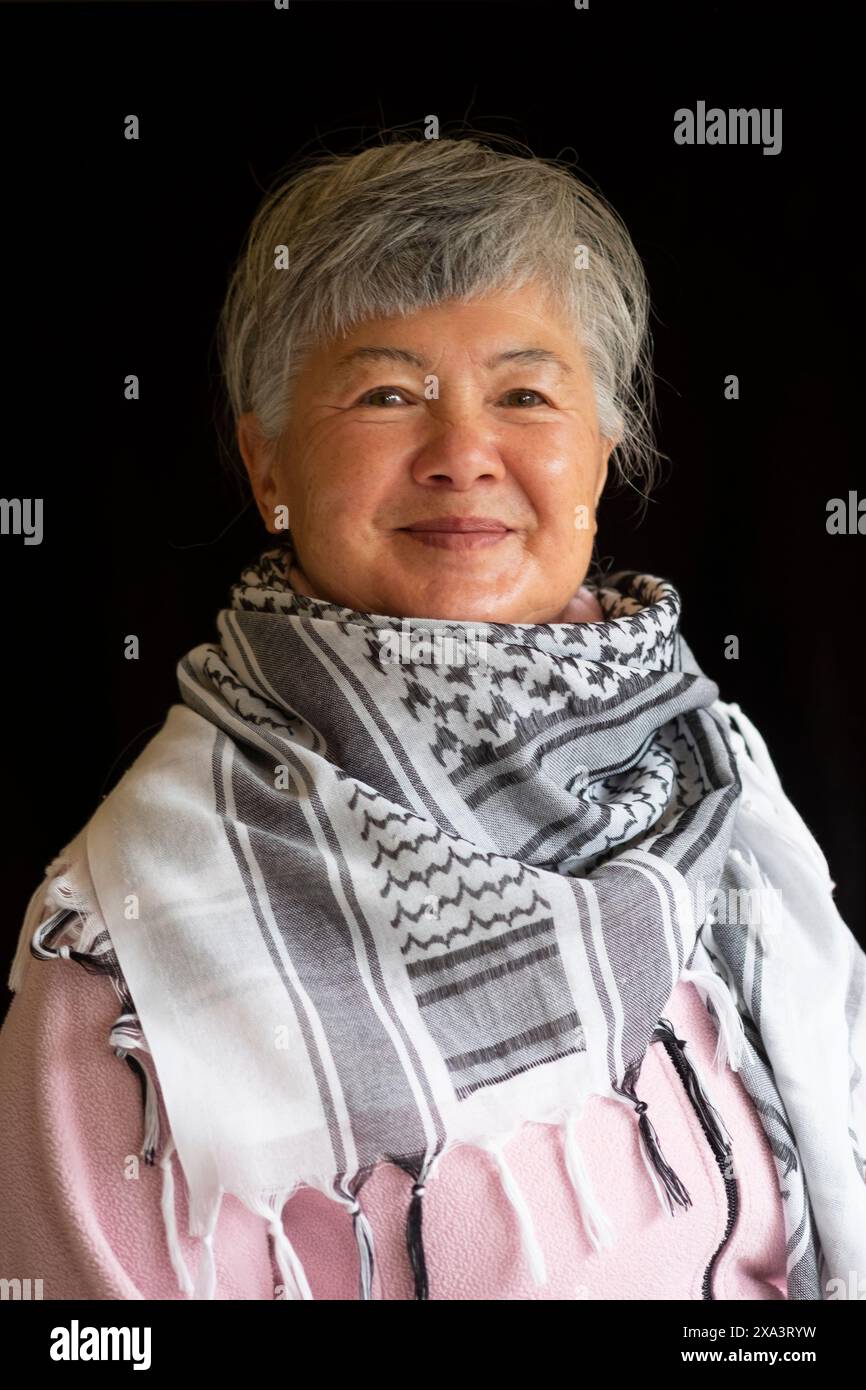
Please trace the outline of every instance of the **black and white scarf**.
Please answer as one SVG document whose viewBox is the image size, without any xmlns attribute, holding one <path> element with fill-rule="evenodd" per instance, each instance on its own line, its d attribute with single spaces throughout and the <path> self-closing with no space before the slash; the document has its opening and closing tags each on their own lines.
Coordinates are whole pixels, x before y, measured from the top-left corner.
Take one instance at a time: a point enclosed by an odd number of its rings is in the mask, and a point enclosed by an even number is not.
<svg viewBox="0 0 866 1390">
<path fill-rule="evenodd" d="M 537 625 L 477 624 L 366 614 L 298 594 L 290 587 L 291 538 L 245 572 L 218 618 L 219 643 L 196 647 L 178 665 L 182 702 L 47 875 L 29 908 L 10 984 L 19 984 L 27 955 L 68 955 L 112 975 L 123 1005 L 111 1042 L 139 1073 L 146 1100 L 145 1155 L 160 1159 L 169 1193 L 174 1146 L 189 1189 L 191 1232 L 203 1241 L 196 1282 L 185 1268 L 166 1201 L 167 1236 L 181 1289 L 199 1298 L 216 1296 L 212 1241 L 223 1191 L 233 1193 L 267 1222 L 289 1297 L 311 1298 L 308 1280 L 281 1224 L 282 1206 L 304 1184 L 343 1204 L 357 1234 L 360 1298 L 373 1297 L 374 1237 L 363 1210 L 363 1183 L 378 1162 L 397 1163 L 413 1181 L 406 1240 L 418 1299 L 430 1293 L 422 1237 L 423 1193 L 454 1144 L 480 1145 L 495 1158 L 538 1284 L 545 1282 L 544 1258 L 502 1146 L 526 1121 L 560 1125 L 579 1212 L 597 1249 L 616 1239 L 616 1211 L 604 1211 L 581 1163 L 574 1126 L 589 1095 L 613 1098 L 633 1110 L 648 1180 L 671 1215 L 690 1201 L 640 1095 L 640 1067 L 679 979 L 694 981 L 719 1025 L 718 1063 L 735 1066 L 758 1109 L 775 1157 L 786 1221 L 789 1298 L 827 1298 L 828 1280 L 866 1268 L 866 1196 L 862 1140 L 866 1123 L 866 958 L 835 909 L 827 862 L 784 794 L 762 739 L 737 706 L 723 705 L 680 633 L 681 599 L 671 582 L 624 570 L 594 588 L 604 621 Z M 737 1163 L 707 1080 L 689 1073 L 718 1152 Z M 171 1130 L 161 1145 L 152 1073 L 133 1051 L 150 1054 Z M 747 893 L 753 905 L 745 922 L 727 906 Z"/>
</svg>

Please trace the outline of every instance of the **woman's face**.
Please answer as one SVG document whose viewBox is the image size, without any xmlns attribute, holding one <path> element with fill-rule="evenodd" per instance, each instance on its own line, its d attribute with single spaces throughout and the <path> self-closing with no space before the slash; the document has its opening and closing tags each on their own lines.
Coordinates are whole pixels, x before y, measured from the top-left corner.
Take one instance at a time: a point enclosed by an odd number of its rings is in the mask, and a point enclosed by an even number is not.
<svg viewBox="0 0 866 1390">
<path fill-rule="evenodd" d="M 269 459 L 251 413 L 240 418 L 239 443 L 267 530 L 281 534 L 279 507 L 287 507 L 298 560 L 311 594 L 354 609 L 396 616 L 519 623 L 555 622 L 587 574 L 596 527 L 595 514 L 613 442 L 600 437 L 591 380 L 583 353 L 564 320 L 549 309 L 537 285 L 465 303 L 449 302 L 408 316 L 367 321 L 344 338 L 321 347 L 306 362 L 298 378 L 292 414 L 276 453 Z M 479 518 L 496 529 L 442 530 L 456 523 L 475 528 Z"/>
</svg>

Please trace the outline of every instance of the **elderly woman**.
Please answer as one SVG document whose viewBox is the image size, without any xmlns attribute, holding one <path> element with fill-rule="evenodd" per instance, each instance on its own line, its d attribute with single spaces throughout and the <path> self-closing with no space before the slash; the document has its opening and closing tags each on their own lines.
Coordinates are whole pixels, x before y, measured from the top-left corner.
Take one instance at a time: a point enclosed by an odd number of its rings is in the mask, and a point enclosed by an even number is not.
<svg viewBox="0 0 866 1390">
<path fill-rule="evenodd" d="M 181 703 L 76 838 L 50 865 L 28 908 L 10 982 L 17 993 L 3 1031 L 2 1276 L 41 1275 L 46 1298 L 824 1299 L 866 1263 L 864 955 L 836 911 L 825 858 L 783 791 L 759 732 L 701 671 L 681 631 L 681 598 L 673 582 L 630 570 L 590 579 L 597 509 L 612 461 L 624 480 L 647 479 L 650 457 L 645 276 L 622 222 L 565 167 L 473 139 L 392 143 L 298 168 L 264 200 L 231 283 L 220 327 L 225 373 L 241 454 L 269 540 L 218 616 L 219 642 L 194 648 L 178 667 Z"/>
</svg>

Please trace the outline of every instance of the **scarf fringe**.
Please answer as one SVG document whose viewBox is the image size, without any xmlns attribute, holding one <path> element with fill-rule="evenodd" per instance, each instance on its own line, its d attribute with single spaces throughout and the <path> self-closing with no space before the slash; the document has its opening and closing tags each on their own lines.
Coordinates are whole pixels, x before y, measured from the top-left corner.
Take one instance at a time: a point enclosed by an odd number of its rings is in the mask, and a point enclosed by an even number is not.
<svg viewBox="0 0 866 1390">
<path fill-rule="evenodd" d="M 373 1299 L 372 1289 L 374 1269 L 374 1244 L 372 1226 L 358 1203 L 357 1211 L 353 1212 L 353 1228 L 359 1255 L 359 1299 L 363 1301 Z"/>
<path fill-rule="evenodd" d="M 747 892 L 758 895 L 754 900 L 765 905 L 753 920 L 751 916 L 746 924 L 759 939 L 766 954 L 773 951 L 780 927 L 780 914 L 778 906 L 772 896 L 772 886 L 762 873 L 755 857 L 750 849 L 745 852 L 735 845 L 729 852 L 729 859 L 740 866 L 747 883 Z M 772 832 L 779 833 L 778 828 L 761 819 L 763 824 Z M 750 814 L 757 815 L 752 802 L 747 802 Z M 791 844 L 789 837 L 782 835 L 783 839 Z"/>
<path fill-rule="evenodd" d="M 674 1217 L 676 1206 L 685 1209 L 692 1205 L 691 1197 L 678 1175 L 664 1157 L 657 1132 L 647 1114 L 648 1106 L 646 1102 L 638 1099 L 635 1090 L 641 1063 L 637 1062 L 627 1067 L 622 1087 L 613 1085 L 613 1089 L 627 1102 L 633 1105 L 638 1118 L 638 1132 L 640 1152 L 647 1172 L 659 1201 L 660 1206 Z"/>
<path fill-rule="evenodd" d="M 22 986 L 28 960 L 68 959 L 109 976 L 116 993 L 127 1006 L 112 1027 L 108 1040 L 118 1058 L 125 1061 L 140 1084 L 143 1106 L 143 1136 L 139 1155 L 152 1167 L 159 1148 L 161 1131 L 159 1101 L 155 1080 L 146 1066 L 130 1054 L 132 1049 L 151 1055 L 138 1015 L 129 1006 L 131 999 L 121 973 L 110 961 L 106 950 L 96 954 L 92 949 L 103 931 L 100 923 L 66 875 L 70 864 L 63 854 L 54 860 L 45 872 L 56 876 L 43 882 L 30 899 L 8 983 L 15 993 Z M 176 1148 L 169 1132 L 159 1161 L 162 1171 L 161 1210 L 170 1260 L 181 1292 L 188 1297 L 214 1297 L 216 1283 L 212 1241 L 205 1240 L 198 1276 L 195 1285 L 181 1253 L 175 1210 L 175 1186 L 171 1160 Z M 51 914 L 42 920 L 46 911 Z"/>
<path fill-rule="evenodd" d="M 10 987 L 19 988 L 23 982 L 25 958 L 71 960 L 97 973 L 108 975 L 125 1008 L 112 1027 L 108 1040 L 119 1059 L 125 1060 L 140 1082 L 143 1107 L 143 1136 L 140 1155 L 148 1165 L 153 1165 L 159 1145 L 160 1123 L 158 1094 L 149 1070 L 130 1053 L 134 1049 L 150 1055 L 150 1050 L 137 1015 L 132 1007 L 128 990 L 100 921 L 65 874 L 68 867 L 64 860 L 61 874 L 39 888 L 28 906 L 10 979 Z M 52 914 L 40 922 L 38 917 L 52 908 Z M 93 950 L 101 936 L 105 938 L 100 949 Z"/>
<path fill-rule="evenodd" d="M 150 1055 L 150 1050 L 121 972 L 114 961 L 107 935 L 101 951 L 93 949 L 104 930 L 101 923 L 66 875 L 69 865 L 68 857 L 60 855 L 46 869 L 46 878 L 33 893 L 27 907 L 8 983 L 14 993 L 21 988 L 29 959 L 65 959 L 108 975 L 125 1008 L 112 1027 L 108 1040 L 119 1060 L 124 1060 L 140 1083 L 143 1107 L 143 1137 L 140 1153 L 147 1165 L 154 1165 L 160 1142 L 161 1126 L 158 1090 L 148 1067 L 131 1054 L 133 1049 Z M 209 1208 L 195 1281 L 191 1276 L 181 1252 L 175 1209 L 175 1186 L 171 1160 L 176 1150 L 172 1136 L 167 1132 L 159 1163 L 162 1170 L 161 1210 L 170 1260 L 181 1292 L 188 1298 L 214 1300 L 217 1286 L 214 1237 L 221 1201 L 221 1193 Z M 247 1202 L 247 1206 L 266 1220 L 287 1298 L 300 1301 L 314 1298 L 302 1265 L 278 1217 L 289 1193 L 265 1202 Z M 351 1199 L 354 1229 L 359 1250 L 361 1297 L 371 1298 L 373 1267 L 373 1232 L 356 1199 Z"/>
<path fill-rule="evenodd" d="M 149 1048 L 122 977 L 110 958 L 110 942 L 92 951 L 103 929 L 66 876 L 69 863 L 60 856 L 53 864 L 61 873 L 38 888 L 29 902 L 10 978 L 10 988 L 20 988 L 28 959 L 68 958 L 108 974 L 127 1007 L 114 1024 L 108 1041 L 138 1078 L 143 1097 L 144 1129 L 141 1153 L 147 1163 L 154 1164 L 160 1143 L 160 1114 L 157 1087 L 148 1067 L 131 1055 L 133 1049 L 149 1055 Z M 214 1238 L 222 1194 L 208 1207 L 197 1272 L 193 1281 L 181 1250 L 176 1219 L 172 1159 L 177 1150 L 168 1132 L 159 1162 L 162 1170 L 162 1214 L 169 1254 L 180 1292 L 189 1298 L 213 1300 L 217 1284 Z M 623 1088 L 612 1088 L 637 1114 L 641 1157 L 662 1209 L 671 1213 L 691 1206 L 690 1194 L 663 1155 L 657 1132 L 635 1090 L 640 1064 L 629 1069 Z M 613 1225 L 593 1189 L 577 1140 L 578 1110 L 557 1121 L 562 1134 L 566 1168 L 587 1237 L 596 1253 L 616 1243 Z M 749 1045 L 738 1009 L 727 984 L 711 968 L 685 969 L 680 976 L 703 992 L 718 1021 L 719 1033 L 713 1066 L 737 1069 Z M 503 1190 L 517 1218 L 523 1256 L 537 1288 L 549 1282 L 545 1257 L 535 1231 L 531 1211 L 505 1155 L 506 1136 L 475 1140 L 472 1146 L 488 1152 L 495 1162 Z M 423 1240 L 423 1196 L 439 1159 L 455 1145 L 449 1145 L 421 1161 L 390 1158 L 414 1180 L 406 1221 L 406 1243 L 417 1300 L 429 1300 L 429 1280 Z M 287 1300 L 310 1300 L 314 1298 L 302 1264 L 285 1231 L 281 1216 L 289 1192 L 244 1202 L 266 1221 Z M 345 1206 L 352 1218 L 359 1263 L 359 1300 L 372 1300 L 375 1268 L 374 1232 L 356 1194 L 369 1172 L 351 1187 L 345 1175 L 328 1194 Z M 661 1019 L 655 1036 L 670 1036 L 678 1045 L 690 1094 L 719 1152 L 730 1152 L 730 1138 L 698 1072 L 668 1021 Z M 52 914 L 41 923 L 38 919 L 53 908 Z"/>
<path fill-rule="evenodd" d="M 598 1252 L 613 1245 L 616 1238 L 611 1221 L 595 1194 L 577 1142 L 576 1127 L 580 1116 L 576 1113 L 566 1117 L 561 1126 L 567 1170 L 577 1201 L 586 1234 L 594 1249 Z"/>
<path fill-rule="evenodd" d="M 735 731 L 744 743 L 748 757 L 745 764 L 749 769 L 772 810 L 773 818 L 769 819 L 754 803 L 745 787 L 741 810 L 771 832 L 787 842 L 802 859 L 803 855 L 820 880 L 823 888 L 832 894 L 835 887 L 825 855 L 797 809 L 785 794 L 765 741 L 762 735 L 736 702 L 725 702 L 722 706 L 729 714 L 733 714 Z"/>
<path fill-rule="evenodd" d="M 718 1024 L 718 1033 L 713 1065 L 715 1071 L 723 1070 L 727 1064 L 735 1072 L 739 1071 L 742 1062 L 752 1051 L 745 1033 L 744 1024 L 730 989 L 723 979 L 709 968 L 683 970 L 680 977 L 682 981 L 694 984 L 705 997 L 705 1002 L 711 1005 Z"/>
<path fill-rule="evenodd" d="M 22 987 L 27 965 L 35 953 L 35 938 L 44 911 L 45 883 L 39 885 L 30 898 L 25 914 L 8 980 L 8 988 L 13 993 L 17 993 Z"/>
<path fill-rule="evenodd" d="M 389 1156 L 389 1160 L 413 1178 L 412 1193 L 406 1220 L 406 1234 L 407 1250 L 414 1281 L 416 1300 L 429 1300 L 429 1284 L 423 1240 L 422 1223 L 422 1200 L 427 1183 L 438 1169 L 438 1160 L 441 1156 L 442 1149 L 432 1155 L 428 1153 L 419 1165 L 418 1161 L 397 1156 Z"/>
<path fill-rule="evenodd" d="M 287 1301 L 313 1300 L 313 1295 L 301 1261 L 285 1230 L 283 1222 L 283 1209 L 301 1184 L 294 1184 L 292 1188 L 263 1195 L 253 1194 L 240 1197 L 246 1206 L 265 1221 L 271 1238 L 274 1257 L 282 1279 L 283 1299 Z"/>
<path fill-rule="evenodd" d="M 172 1166 L 172 1157 L 175 1151 L 174 1139 L 168 1134 L 160 1161 L 163 1177 L 161 1201 L 161 1208 L 171 1263 L 175 1273 L 180 1291 L 190 1298 L 193 1294 L 194 1284 L 181 1250 L 175 1210 L 175 1187 Z"/>
<path fill-rule="evenodd" d="M 362 1208 L 357 1194 L 360 1187 L 369 1175 L 369 1170 L 357 1180 L 353 1191 L 346 1175 L 339 1176 L 335 1182 L 334 1191 L 327 1194 L 345 1206 L 352 1218 L 354 1234 L 359 1256 L 359 1301 L 373 1300 L 373 1282 L 375 1267 L 374 1240 L 372 1227 Z"/>
<path fill-rule="evenodd" d="M 41 922 L 46 913 L 70 906 L 69 901 L 57 901 L 56 897 L 62 877 L 69 868 L 70 845 L 46 866 L 42 881 L 33 892 L 26 909 L 7 984 L 11 992 L 17 993 L 22 986 L 27 965 L 32 957 L 37 954 L 34 948 L 35 933 L 48 924 Z"/>
<path fill-rule="evenodd" d="M 292 1300 L 313 1300 L 313 1295 L 302 1264 L 285 1231 L 281 1218 L 279 1214 L 268 1226 L 273 1239 L 275 1257 L 283 1279 L 287 1298 L 291 1296 Z"/>
<path fill-rule="evenodd" d="M 697 1064 L 686 1052 L 687 1041 L 677 1037 L 671 1021 L 661 1017 L 654 1033 L 655 1038 L 665 1039 L 677 1047 L 683 1067 L 683 1079 L 690 1098 L 704 1125 L 713 1147 L 718 1157 L 729 1156 L 732 1151 L 732 1139 L 720 1113 L 710 1100 Z"/>
<path fill-rule="evenodd" d="M 536 1235 L 530 1209 L 507 1161 L 504 1150 L 504 1140 L 494 1139 L 478 1140 L 478 1145 L 490 1153 L 496 1162 L 504 1193 L 510 1202 L 517 1217 L 524 1257 L 536 1285 L 540 1287 L 547 1283 L 548 1279 L 544 1254 Z"/>
<path fill-rule="evenodd" d="M 175 1213 L 172 1157 L 176 1150 L 169 1133 L 160 1160 L 163 1175 L 162 1216 L 170 1258 L 180 1290 L 187 1298 L 213 1300 L 217 1283 L 213 1240 L 220 1203 L 213 1207 L 208 1228 L 201 1238 L 201 1254 L 194 1283 L 181 1253 Z M 115 1022 L 108 1041 L 137 1076 L 143 1093 L 144 1131 L 141 1153 L 148 1165 L 154 1163 L 160 1140 L 159 1098 L 150 1071 L 131 1054 L 131 1048 L 150 1054 L 137 1014 L 128 1009 Z M 65 904 L 33 932 L 27 948 L 27 957 L 80 959 L 99 931 L 81 914 L 72 925 L 67 922 L 73 911 L 68 892 L 56 884 L 49 902 Z M 560 1122 L 567 1171 L 589 1242 L 597 1252 L 615 1243 L 613 1226 L 593 1190 L 576 1138 L 577 1111 Z M 476 1141 L 474 1146 L 492 1155 L 505 1193 L 516 1215 L 524 1258 L 537 1288 L 548 1283 L 545 1256 L 536 1236 L 531 1212 L 504 1153 L 507 1137 Z M 416 1300 L 429 1300 L 429 1280 L 423 1241 L 422 1199 L 437 1160 L 455 1144 L 427 1158 L 421 1165 L 396 1158 L 390 1159 L 414 1179 L 406 1223 L 407 1251 L 413 1275 Z M 279 1215 L 289 1194 L 279 1194 L 268 1201 L 246 1200 L 246 1205 L 266 1221 L 287 1298 L 293 1301 L 314 1298 L 300 1260 L 286 1234 Z M 646 1105 L 626 1093 L 625 1097 L 638 1111 L 642 1158 L 661 1204 L 673 1211 L 672 1200 L 689 1206 L 689 1194 L 663 1157 L 655 1130 L 645 1113 Z M 373 1228 L 345 1176 L 330 1195 L 347 1207 L 352 1219 L 359 1260 L 359 1300 L 372 1300 L 375 1265 Z M 48 946 L 44 942 L 65 922 L 64 936 L 76 931 L 75 945 Z M 724 984 L 713 974 L 717 998 L 730 997 Z M 31 902 L 31 917 L 44 907 L 44 897 Z M 696 983 L 701 984 L 708 972 L 695 972 Z"/>
<path fill-rule="evenodd" d="M 212 1227 L 200 1239 L 201 1253 L 193 1291 L 191 1296 L 193 1300 L 214 1300 L 216 1291 L 217 1280 L 215 1258 L 213 1246 L 214 1232 Z M 217 1223 L 218 1206 L 213 1216 L 213 1228 Z"/>
<path fill-rule="evenodd" d="M 135 1058 L 120 1047 L 114 1050 L 119 1059 L 125 1060 L 137 1078 L 141 1087 L 144 1111 L 144 1134 L 140 1153 L 147 1165 L 153 1165 L 159 1140 L 159 1118 L 158 1101 L 155 1088 L 147 1069 Z"/>
</svg>

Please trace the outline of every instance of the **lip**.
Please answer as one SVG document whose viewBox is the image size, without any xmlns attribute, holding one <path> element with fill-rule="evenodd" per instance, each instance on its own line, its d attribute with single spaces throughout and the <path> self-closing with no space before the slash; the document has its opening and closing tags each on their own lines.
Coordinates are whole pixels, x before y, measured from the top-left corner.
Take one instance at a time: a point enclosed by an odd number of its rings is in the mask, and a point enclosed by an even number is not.
<svg viewBox="0 0 866 1390">
<path fill-rule="evenodd" d="M 439 548 L 455 550 L 468 550 L 488 547 L 499 544 L 512 534 L 511 529 L 498 519 L 489 517 L 478 517 L 450 516 L 419 521 L 398 530 L 417 542 Z"/>
<path fill-rule="evenodd" d="M 419 521 L 401 529 L 415 533 L 422 532 L 468 533 L 477 532 L 508 532 L 510 528 L 503 522 L 495 518 L 468 516 L 450 516 Z"/>
</svg>

